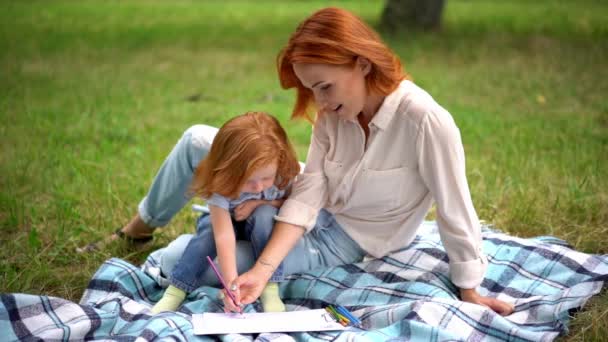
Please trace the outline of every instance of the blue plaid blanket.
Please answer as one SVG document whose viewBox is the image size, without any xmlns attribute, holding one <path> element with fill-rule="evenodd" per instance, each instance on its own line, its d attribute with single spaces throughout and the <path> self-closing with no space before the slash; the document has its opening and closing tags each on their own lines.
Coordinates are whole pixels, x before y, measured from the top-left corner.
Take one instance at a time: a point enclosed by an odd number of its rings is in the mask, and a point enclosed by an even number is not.
<svg viewBox="0 0 608 342">
<path fill-rule="evenodd" d="M 410 246 L 384 258 L 292 275 L 281 286 L 281 293 L 289 310 L 303 310 L 320 308 L 330 304 L 344 305 L 364 322 L 362 329 L 354 328 L 340 332 L 318 332 L 287 334 L 225 335 L 218 337 L 226 341 L 253 340 L 269 341 L 296 340 L 403 340 L 450 341 L 468 340 L 481 341 L 549 341 L 566 332 L 570 315 L 579 308 L 592 296 L 600 292 L 608 278 L 608 255 L 590 255 L 574 251 L 562 241 L 551 237 L 525 239 L 514 237 L 483 227 L 484 250 L 490 260 L 487 276 L 480 288 L 481 293 L 515 303 L 515 312 L 507 317 L 500 316 L 484 307 L 459 301 L 456 287 L 449 281 L 447 259 L 434 222 L 424 222 L 416 239 Z M 2 340 L 138 340 L 169 339 L 178 341 L 211 340 L 214 336 L 196 336 L 192 334 L 191 314 L 203 312 L 221 312 L 220 302 L 216 298 L 217 288 L 203 287 L 190 294 L 179 312 L 150 315 L 150 307 L 161 297 L 164 280 L 157 267 L 160 250 L 151 254 L 143 266 L 137 267 L 117 258 L 108 259 L 94 275 L 79 304 L 53 297 L 22 294 L 2 294 L 0 306 L 0 328 Z M 246 307 L 247 311 L 260 310 L 259 303 Z"/>
</svg>

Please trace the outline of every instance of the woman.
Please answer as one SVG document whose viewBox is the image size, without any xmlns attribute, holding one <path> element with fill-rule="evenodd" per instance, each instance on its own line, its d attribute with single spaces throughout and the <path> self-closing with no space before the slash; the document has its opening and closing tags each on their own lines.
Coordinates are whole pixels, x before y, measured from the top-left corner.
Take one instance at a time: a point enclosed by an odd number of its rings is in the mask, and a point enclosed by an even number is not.
<svg viewBox="0 0 608 342">
<path fill-rule="evenodd" d="M 259 225 L 274 225 L 272 237 L 251 269 L 237 278 L 230 286 L 236 285 L 239 304 L 249 304 L 257 299 L 278 265 L 282 262 L 285 274 L 361 261 L 368 254 L 379 257 L 408 246 L 434 201 L 437 207 L 437 220 L 443 242 L 450 260 L 450 275 L 454 284 L 459 287 L 461 300 L 487 306 L 505 316 L 513 311 L 512 305 L 496 299 L 479 295 L 476 289 L 483 279 L 487 263 L 483 254 L 479 221 L 473 206 L 466 179 L 464 153 L 459 131 L 449 113 L 434 101 L 430 95 L 407 79 L 398 58 L 363 21 L 349 12 L 338 8 L 326 8 L 316 12 L 300 24 L 277 59 L 279 76 L 283 88 L 296 88 L 297 96 L 292 117 L 313 119 L 306 112 L 312 105 L 317 111 L 306 166 L 294 183 L 292 192 L 279 211 L 272 206 L 259 206 L 251 216 Z M 146 240 L 151 233 L 151 227 L 164 225 L 189 200 L 183 194 L 192 177 L 192 167 L 206 152 L 201 146 L 210 143 L 192 128 L 182 137 L 161 168 L 148 195 L 140 205 L 138 215 L 115 236 Z M 178 258 L 184 250 L 185 243 L 174 243 L 167 248 L 167 259 Z"/>
<path fill-rule="evenodd" d="M 454 284 L 459 287 L 462 300 L 486 306 L 505 316 L 513 311 L 512 305 L 496 299 L 479 295 L 476 288 L 484 278 L 487 261 L 483 254 L 479 221 L 473 206 L 466 179 L 464 153 L 459 132 L 450 114 L 433 100 L 430 95 L 407 79 L 397 56 L 384 45 L 377 34 L 360 19 L 347 11 L 336 8 L 327 8 L 318 11 L 301 23 L 279 55 L 277 62 L 280 81 L 283 88 L 296 88 L 297 96 L 292 118 L 308 117 L 307 110 L 311 105 L 318 109 L 305 168 L 294 184 L 292 193 L 278 212 L 272 236 L 253 268 L 235 280 L 243 304 L 248 304 L 257 299 L 275 267 L 285 259 L 285 273 L 294 272 L 288 254 L 309 245 L 328 243 L 334 244 L 333 250 L 308 253 L 308 266 L 329 266 L 341 263 L 334 256 L 335 250 L 342 252 L 354 244 L 361 255 L 351 255 L 352 259 L 343 259 L 342 263 L 360 261 L 366 253 L 378 258 L 406 246 L 414 239 L 416 232 L 434 201 L 437 206 L 437 220 L 442 240 L 450 260 L 450 275 Z M 337 240 L 326 234 L 315 235 L 329 219 L 334 235 L 345 234 L 348 242 L 335 246 Z"/>
</svg>

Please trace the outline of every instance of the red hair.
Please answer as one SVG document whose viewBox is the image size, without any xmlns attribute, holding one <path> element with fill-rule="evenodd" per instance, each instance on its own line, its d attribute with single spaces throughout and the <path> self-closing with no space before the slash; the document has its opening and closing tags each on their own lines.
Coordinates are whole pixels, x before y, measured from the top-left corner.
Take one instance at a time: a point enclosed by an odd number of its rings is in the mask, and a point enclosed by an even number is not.
<svg viewBox="0 0 608 342">
<path fill-rule="evenodd" d="M 297 96 L 291 118 L 305 118 L 313 122 L 307 110 L 314 101 L 313 92 L 303 86 L 293 71 L 293 63 L 306 63 L 344 65 L 354 66 L 358 56 L 369 60 L 372 67 L 366 78 L 366 85 L 368 92 L 385 96 L 395 90 L 403 79 L 410 78 L 404 72 L 399 58 L 382 41 L 379 35 L 361 19 L 350 12 L 339 8 L 330 7 L 319 10 L 303 21 L 291 36 L 287 44 L 280 52 L 277 57 L 277 66 L 281 87 L 287 89 L 295 87 L 297 91 Z"/>
<path fill-rule="evenodd" d="M 221 127 L 215 137 L 208 154 L 199 164 L 196 169 L 191 187 L 193 193 L 207 199 L 214 193 L 230 198 L 237 198 L 240 193 L 240 189 L 249 176 L 258 169 L 277 162 L 277 176 L 274 183 L 280 188 L 284 188 L 299 173 L 300 167 L 294 150 L 284 130 L 276 118 L 264 112 L 247 112 L 228 121 Z"/>
</svg>

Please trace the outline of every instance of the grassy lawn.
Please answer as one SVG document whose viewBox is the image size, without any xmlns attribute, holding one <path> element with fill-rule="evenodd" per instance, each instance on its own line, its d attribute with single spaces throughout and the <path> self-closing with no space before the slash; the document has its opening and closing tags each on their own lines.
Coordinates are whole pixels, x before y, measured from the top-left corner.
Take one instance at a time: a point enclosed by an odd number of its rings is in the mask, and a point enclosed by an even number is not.
<svg viewBox="0 0 608 342">
<path fill-rule="evenodd" d="M 164 246 L 180 233 L 193 231 L 194 214 L 185 209 L 145 251 L 129 252 L 121 245 L 95 255 L 78 255 L 74 248 L 107 235 L 131 217 L 161 163 L 185 128 L 197 123 L 219 125 L 228 118 L 249 110 L 263 110 L 278 116 L 287 129 L 303 161 L 311 128 L 304 122 L 288 121 L 294 95 L 279 88 L 274 65 L 275 56 L 299 21 L 314 10 L 332 3 L 352 10 L 376 26 L 384 1 L 303 1 L 219 2 L 94 1 L 0 1 L 0 242 L 0 291 L 51 295 L 78 301 L 91 276 L 108 256 L 120 256 L 138 265 L 151 250 Z M 467 158 L 468 179 L 479 216 L 506 232 L 520 236 L 552 235 L 565 239 L 577 249 L 588 253 L 608 254 L 608 4 L 600 1 L 448 1 L 444 16 L 444 26 L 440 32 L 384 37 L 388 44 L 401 56 L 407 71 L 453 115 L 462 132 Z M 608 334 L 608 295 L 605 291 L 576 316 L 566 340 L 603 340 Z"/>
</svg>

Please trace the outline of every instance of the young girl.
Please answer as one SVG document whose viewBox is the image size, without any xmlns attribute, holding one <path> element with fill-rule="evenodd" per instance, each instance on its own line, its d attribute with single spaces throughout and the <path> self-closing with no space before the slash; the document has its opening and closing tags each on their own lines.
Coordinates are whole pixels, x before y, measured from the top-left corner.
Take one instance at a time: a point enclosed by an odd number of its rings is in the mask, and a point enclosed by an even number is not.
<svg viewBox="0 0 608 342">
<path fill-rule="evenodd" d="M 265 113 L 257 112 L 249 112 L 229 120 L 221 127 L 214 139 L 208 154 L 197 167 L 191 187 L 192 193 L 206 199 L 211 213 L 200 216 L 197 225 L 197 234 L 189 243 L 181 258 L 175 266 L 169 278 L 172 285 L 168 287 L 160 301 L 152 308 L 152 312 L 173 311 L 179 307 L 188 293 L 201 286 L 201 278 L 209 266 L 206 257 L 218 258 L 221 273 L 229 287 L 238 275 L 236 264 L 236 239 L 251 240 L 255 258 L 259 256 L 270 236 L 272 225 L 258 225 L 250 216 L 258 207 L 268 205 L 279 209 L 282 203 L 292 179 L 299 173 L 299 165 L 293 148 L 290 143 L 284 130 L 275 118 Z M 269 268 L 273 274 L 260 299 L 265 311 L 284 311 L 284 306 L 279 296 L 277 281 L 281 281 L 283 276 L 283 266 Z"/>
</svg>

